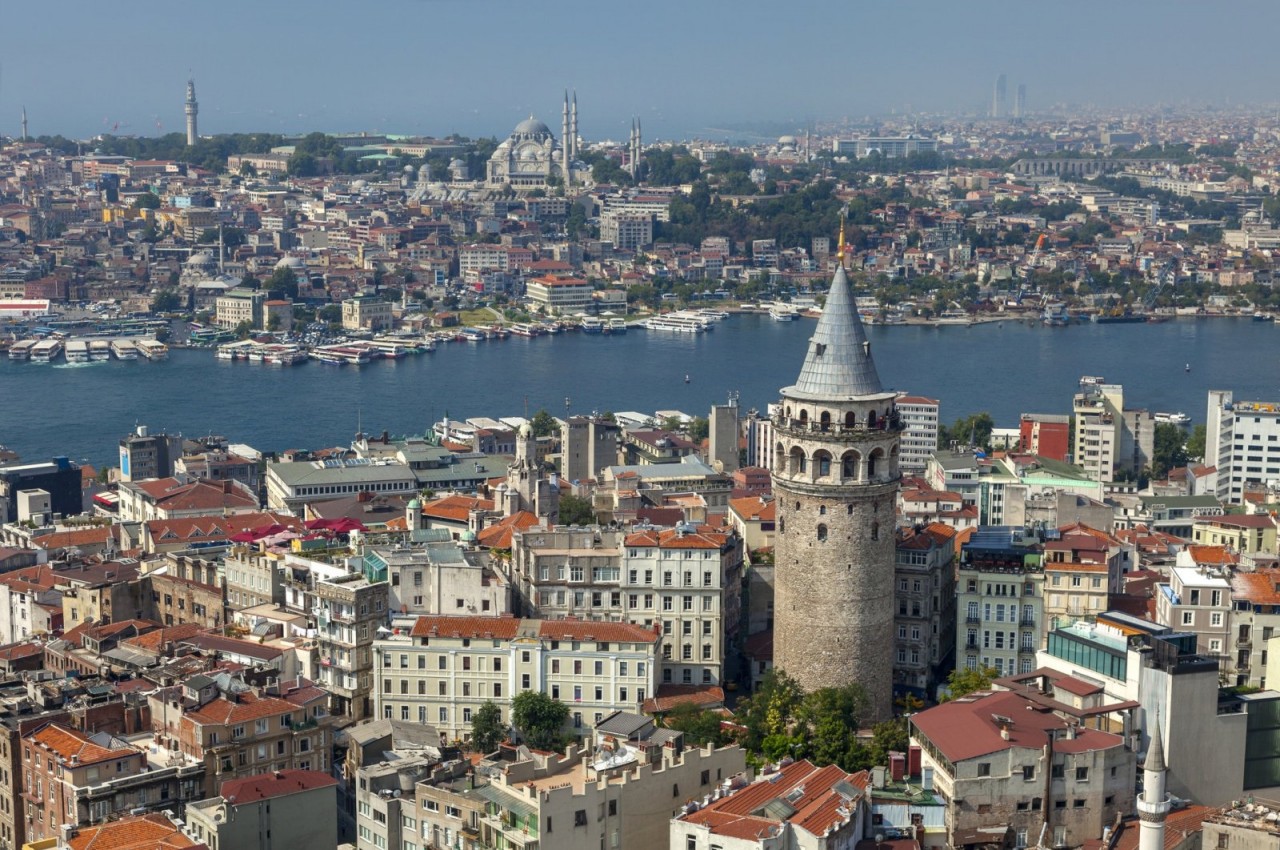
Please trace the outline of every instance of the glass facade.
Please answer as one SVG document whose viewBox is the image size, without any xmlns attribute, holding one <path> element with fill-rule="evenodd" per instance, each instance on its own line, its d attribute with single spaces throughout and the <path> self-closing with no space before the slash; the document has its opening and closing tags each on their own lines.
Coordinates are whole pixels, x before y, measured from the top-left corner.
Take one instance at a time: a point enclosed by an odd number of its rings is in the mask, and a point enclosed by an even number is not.
<svg viewBox="0 0 1280 850">
<path fill-rule="evenodd" d="M 1056 629 L 1048 635 L 1047 650 L 1052 656 L 1086 668 L 1103 676 L 1120 681 L 1125 681 L 1127 676 L 1127 653 L 1098 644 Z"/>
</svg>

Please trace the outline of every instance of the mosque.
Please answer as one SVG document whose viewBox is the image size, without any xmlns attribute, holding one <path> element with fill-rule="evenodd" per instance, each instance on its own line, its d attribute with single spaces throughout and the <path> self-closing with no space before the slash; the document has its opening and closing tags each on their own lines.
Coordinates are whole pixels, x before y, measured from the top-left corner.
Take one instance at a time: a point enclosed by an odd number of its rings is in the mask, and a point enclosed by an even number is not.
<svg viewBox="0 0 1280 850">
<path fill-rule="evenodd" d="M 499 145 L 488 161 L 486 183 L 491 187 L 509 186 L 521 190 L 544 187 L 556 180 L 571 185 L 576 180 L 578 147 L 578 122 L 576 92 L 571 100 L 566 91 L 563 114 L 562 141 L 558 144 L 547 125 L 532 116 L 517 124 L 510 136 Z"/>
</svg>

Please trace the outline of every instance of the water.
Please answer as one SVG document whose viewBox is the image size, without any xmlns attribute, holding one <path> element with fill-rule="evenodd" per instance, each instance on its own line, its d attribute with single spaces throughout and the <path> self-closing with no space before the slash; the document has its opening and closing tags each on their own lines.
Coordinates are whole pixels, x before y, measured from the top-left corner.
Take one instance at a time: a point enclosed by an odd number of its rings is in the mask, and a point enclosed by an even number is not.
<svg viewBox="0 0 1280 850">
<path fill-rule="evenodd" d="M 63 454 L 97 464 L 115 462 L 117 440 L 137 424 L 190 436 L 215 432 L 265 451 L 346 444 L 361 422 L 367 432 L 418 433 L 447 413 L 453 418 L 518 415 L 544 408 L 555 414 L 673 409 L 700 415 L 738 390 L 743 408 L 762 407 L 798 375 L 813 321 L 777 323 L 765 316 L 740 315 L 721 322 L 713 332 L 695 336 L 636 330 L 621 336 L 575 334 L 441 345 L 436 352 L 355 368 L 312 363 L 290 369 L 216 360 L 210 351 L 173 350 L 167 362 L 138 361 L 52 366 L 0 360 L 0 441 L 30 460 Z M 1126 386 L 1126 405 L 1161 411 L 1182 411 L 1203 422 L 1208 389 L 1233 389 L 1237 397 L 1280 401 L 1280 379 L 1276 367 L 1280 327 L 1244 319 L 1186 319 L 1151 325 L 1082 325 L 1058 328 L 1009 323 L 961 327 L 870 327 L 868 331 L 884 385 L 941 399 L 944 423 L 977 411 L 990 411 L 1000 427 L 1013 427 L 1022 412 L 1067 413 L 1081 375 L 1099 375 Z"/>
</svg>

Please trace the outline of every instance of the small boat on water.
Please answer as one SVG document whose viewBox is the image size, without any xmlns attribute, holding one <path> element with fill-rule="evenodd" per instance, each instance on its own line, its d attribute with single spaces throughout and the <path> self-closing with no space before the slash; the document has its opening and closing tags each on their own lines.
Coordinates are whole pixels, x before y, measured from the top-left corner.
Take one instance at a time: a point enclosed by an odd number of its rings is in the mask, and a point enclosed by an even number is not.
<svg viewBox="0 0 1280 850">
<path fill-rule="evenodd" d="M 1153 421 L 1158 424 L 1171 424 L 1183 427 L 1190 425 L 1191 421 L 1191 417 L 1183 412 L 1155 412 L 1153 415 Z"/>
<path fill-rule="evenodd" d="M 589 334 L 601 334 L 605 330 L 606 324 L 604 320 L 598 317 L 592 316 L 584 316 L 581 320 L 580 325 L 583 332 Z"/>
<path fill-rule="evenodd" d="M 788 322 L 798 320 L 800 314 L 798 309 L 789 304 L 781 303 L 776 303 L 769 308 L 769 314 L 774 321 L 781 322 Z"/>
<path fill-rule="evenodd" d="M 613 334 L 625 334 L 628 328 L 625 320 L 621 318 L 610 318 L 606 325 L 606 332 Z"/>
</svg>

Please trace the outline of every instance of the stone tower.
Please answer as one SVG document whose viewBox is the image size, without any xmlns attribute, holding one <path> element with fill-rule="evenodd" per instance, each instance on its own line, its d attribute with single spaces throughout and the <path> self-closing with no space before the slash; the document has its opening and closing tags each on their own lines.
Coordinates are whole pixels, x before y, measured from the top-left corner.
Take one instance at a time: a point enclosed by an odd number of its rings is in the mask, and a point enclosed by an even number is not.
<svg viewBox="0 0 1280 850">
<path fill-rule="evenodd" d="M 508 517 L 521 510 L 534 513 L 548 529 L 559 523 L 559 482 L 557 478 L 544 475 L 537 457 L 537 439 L 528 423 L 521 426 L 517 434 L 515 459 L 509 466 L 503 503 L 496 506 Z"/>
<path fill-rule="evenodd" d="M 1139 850 L 1163 850 L 1165 843 L 1165 821 L 1171 806 L 1166 791 L 1166 767 L 1163 751 L 1162 733 L 1157 715 L 1151 729 L 1150 744 L 1144 764 L 1143 792 L 1136 804 L 1140 820 Z"/>
<path fill-rule="evenodd" d="M 187 85 L 185 106 L 187 145 L 194 146 L 198 140 L 197 125 L 198 106 L 195 93 L 194 80 L 189 78 Z"/>
<path fill-rule="evenodd" d="M 774 419 L 774 492 L 777 508 L 774 662 L 807 690 L 858 682 L 869 697 L 868 722 L 892 717 L 893 608 L 895 503 L 899 480 L 899 423 L 894 394 L 882 388 L 844 267 L 842 230 L 838 266 L 797 382 L 783 389 Z"/>
</svg>

